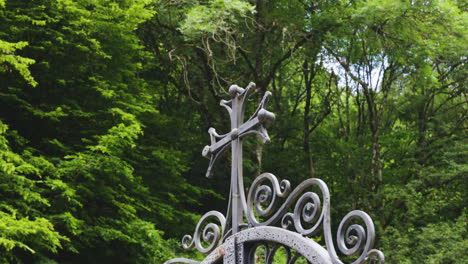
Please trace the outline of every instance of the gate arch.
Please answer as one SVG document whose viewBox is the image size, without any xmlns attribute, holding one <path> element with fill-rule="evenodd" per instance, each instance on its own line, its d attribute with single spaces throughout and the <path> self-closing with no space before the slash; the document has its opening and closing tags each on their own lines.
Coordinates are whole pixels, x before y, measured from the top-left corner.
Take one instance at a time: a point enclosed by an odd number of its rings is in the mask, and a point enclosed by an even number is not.
<svg viewBox="0 0 468 264">
<path fill-rule="evenodd" d="M 310 239 L 302 236 L 300 234 L 277 227 L 261 226 L 263 227 L 256 227 L 243 230 L 230 237 L 207 257 L 206 259 L 200 262 L 179 258 L 168 261 L 164 264 L 190 264 L 237 263 L 254 263 L 253 258 L 253 254 L 259 245 L 265 245 L 268 243 L 273 243 L 273 248 L 265 255 L 265 263 L 271 264 L 274 258 L 276 251 L 279 247 L 283 247 L 287 249 L 296 251 L 297 255 L 290 255 L 285 264 L 293 264 L 295 259 L 299 257 L 304 257 L 310 264 L 331 264 L 333 263 L 327 251 L 321 245 Z M 237 249 L 237 252 L 232 249 Z"/>
</svg>

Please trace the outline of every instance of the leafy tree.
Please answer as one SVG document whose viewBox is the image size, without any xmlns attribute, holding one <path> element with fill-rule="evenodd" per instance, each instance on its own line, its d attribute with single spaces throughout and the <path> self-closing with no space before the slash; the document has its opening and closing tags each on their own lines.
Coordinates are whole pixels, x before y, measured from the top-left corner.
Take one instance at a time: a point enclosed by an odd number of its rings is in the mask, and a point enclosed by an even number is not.
<svg viewBox="0 0 468 264">
<path fill-rule="evenodd" d="M 269 128 L 272 144 L 262 147 L 253 137 L 246 140 L 244 164 L 247 184 L 260 172 L 269 171 L 297 183 L 309 177 L 323 178 L 328 184 L 334 201 L 332 219 L 338 219 L 351 209 L 367 210 L 376 222 L 379 246 L 387 255 L 388 263 L 459 263 L 466 248 L 466 116 L 466 4 L 462 1 L 389 1 L 385 0 L 269 1 L 217 0 L 197 1 L 107 0 L 68 0 L 0 1 L 0 263 L 158 263 L 182 253 L 175 239 L 192 232 L 200 214 L 209 209 L 226 210 L 229 172 L 229 156 L 219 163 L 213 181 L 204 178 L 207 163 L 199 153 L 208 140 L 206 131 L 211 126 L 227 131 L 227 116 L 219 106 L 219 100 L 227 97 L 227 89 L 233 82 L 242 86 L 253 80 L 257 85 L 253 102 L 267 90 L 273 91 L 270 109 L 278 115 L 275 124 Z M 246 113 L 252 112 L 255 103 L 250 102 Z"/>
<path fill-rule="evenodd" d="M 14 129 L 9 133 L 11 151 L 5 147 L 5 155 L 18 152 L 14 166 L 29 157 L 45 169 L 40 170 L 33 166 L 23 166 L 17 172 L 26 186 L 19 185 L 12 189 L 13 182 L 2 176 L 5 184 L 1 192 L 2 197 L 9 197 L 11 190 L 31 189 L 16 192 L 26 197 L 17 195 L 2 203 L 8 222 L 17 221 L 19 226 L 37 222 L 37 230 L 14 229 L 5 237 L 6 261 L 25 263 L 41 260 L 73 263 L 109 261 L 123 263 L 159 263 L 171 256 L 170 249 L 174 243 L 165 241 L 154 223 L 165 223 L 169 217 L 160 208 L 173 212 L 161 192 L 154 197 L 150 196 L 150 188 L 157 188 L 158 183 L 147 180 L 156 175 L 179 177 L 185 167 L 176 168 L 168 166 L 145 172 L 136 161 L 142 157 L 138 153 L 146 149 L 153 149 L 162 164 L 181 155 L 159 147 L 156 141 L 144 146 L 138 142 L 146 129 L 150 131 L 164 126 L 163 117 L 153 105 L 157 88 L 149 85 L 139 75 L 151 55 L 143 49 L 135 32 L 138 25 L 153 15 L 150 1 L 122 1 L 118 3 L 79 1 L 16 1 L 7 3 L 1 17 L 1 31 L 6 43 L 17 43 L 24 38 L 30 43 L 15 58 L 24 64 L 36 61 L 28 70 L 38 83 L 34 88 L 28 75 L 21 72 L 26 80 L 18 79 L 11 70 L 3 72 L 1 101 L 3 105 L 0 117 Z M 8 175 L 13 173 L 11 166 L 2 162 Z M 193 221 L 193 215 L 186 213 L 186 218 L 178 221 Z M 12 68 L 9 57 L 3 69 Z M 148 126 L 142 125 L 139 119 L 148 121 Z M 30 251 L 16 251 L 17 246 Z M 200 192 L 198 188 L 190 187 L 192 191 Z M 24 44 L 10 46 L 20 48 Z M 26 57 L 32 60 L 19 60 Z M 33 233 L 37 238 L 31 240 Z"/>
<path fill-rule="evenodd" d="M 45 197 L 46 189 L 43 185 L 52 184 L 52 180 L 44 176 L 45 172 L 53 167 L 47 160 L 42 157 L 34 157 L 28 152 L 21 155 L 12 151 L 5 136 L 8 128 L 4 123 L 0 122 L 0 161 L 1 167 L 0 190 L 2 194 L 2 201 L 0 209 L 0 252 L 3 252 L 0 257 L 1 263 L 13 263 L 21 259 L 16 252 L 23 253 L 31 253 L 36 254 L 41 258 L 43 254 L 50 252 L 56 253 L 62 247 L 62 243 L 68 239 L 55 230 L 53 223 L 49 220 L 44 212 L 44 209 L 51 206 L 51 200 Z M 55 184 L 66 185 L 62 180 L 56 179 Z"/>
</svg>

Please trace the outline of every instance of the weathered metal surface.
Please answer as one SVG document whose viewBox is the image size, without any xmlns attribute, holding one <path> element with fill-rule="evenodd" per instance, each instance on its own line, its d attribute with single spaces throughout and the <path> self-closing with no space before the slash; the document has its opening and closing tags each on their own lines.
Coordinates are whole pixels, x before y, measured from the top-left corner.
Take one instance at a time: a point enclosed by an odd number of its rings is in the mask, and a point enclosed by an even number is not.
<svg viewBox="0 0 468 264">
<path fill-rule="evenodd" d="M 176 259 L 172 259 L 165 262 L 164 264 L 200 264 L 200 262 L 184 258 L 174 258 Z"/>
<path fill-rule="evenodd" d="M 226 240 L 224 244 L 223 243 L 225 250 L 225 254 L 223 257 L 224 264 L 237 264 L 239 258 L 238 254 L 239 250 L 237 247 L 236 241 L 236 236 L 231 236 L 226 239 Z M 240 257 L 242 258 L 242 254 Z"/>
<path fill-rule="evenodd" d="M 327 264 L 328 263 L 333 263 L 326 250 L 320 245 L 312 240 L 301 235 L 281 228 L 264 226 L 260 227 L 250 228 L 239 232 L 227 238 L 225 242 L 217 248 L 206 258 L 201 263 L 186 259 L 176 259 L 165 263 L 183 263 L 212 264 L 218 262 L 222 257 L 225 264 L 229 263 L 233 264 L 248 263 L 243 260 L 251 258 L 258 245 L 263 245 L 266 243 L 275 243 L 276 246 L 280 246 L 286 249 L 293 249 L 312 264 L 319 263 Z M 276 249 L 266 256 L 271 262 L 275 258 Z"/>
<path fill-rule="evenodd" d="M 321 264 L 333 263 L 326 249 L 325 249 L 321 245 L 310 239 L 302 236 L 300 234 L 276 227 L 263 226 L 261 227 L 256 227 L 244 230 L 237 234 L 237 244 L 250 245 L 259 245 L 251 242 L 260 242 L 260 245 L 266 242 L 273 242 L 287 249 L 293 249 L 306 259 L 312 264 L 316 264 L 323 263 Z M 272 255 L 267 254 L 266 259 L 272 261 L 276 252 L 275 250 Z M 255 252 L 255 247 L 251 247 L 249 253 Z M 243 261 L 238 263 L 244 263 Z"/>
<path fill-rule="evenodd" d="M 200 264 L 212 264 L 217 262 L 222 259 L 225 254 L 225 245 L 223 244 L 219 246 L 204 259 Z"/>
<path fill-rule="evenodd" d="M 230 146 L 232 150 L 231 187 L 226 218 L 221 212 L 211 211 L 202 216 L 195 230 L 193 237 L 188 235 L 184 236 L 182 243 L 185 249 L 197 248 L 202 253 L 212 253 L 201 263 L 206 264 L 221 261 L 233 264 L 250 264 L 256 249 L 259 245 L 264 245 L 268 250 L 265 263 L 271 263 L 278 249 L 282 247 L 288 252 L 287 264 L 293 264 L 301 255 L 311 263 L 328 263 L 341 264 L 334 242 L 331 226 L 330 207 L 330 195 L 327 185 L 320 179 L 312 178 L 304 181 L 292 190 L 288 180 L 279 181 L 272 173 L 263 173 L 256 178 L 249 189 L 247 198 L 244 191 L 242 164 L 242 138 L 250 134 L 260 135 L 265 144 L 270 140 L 264 124 L 274 120 L 275 115 L 265 109 L 272 93 L 266 92 L 256 111 L 248 120 L 244 122 L 245 103 L 255 84 L 251 83 L 244 89 L 233 84 L 229 90 L 231 101 L 222 100 L 220 104 L 227 109 L 231 120 L 231 131 L 224 135 L 218 135 L 213 127 L 209 129 L 211 145 L 204 148 L 202 154 L 210 159 L 207 176 L 211 176 L 213 167 L 221 154 Z M 359 264 L 371 259 L 383 264 L 384 256 L 382 252 L 373 248 L 374 244 L 375 231 L 372 219 L 364 211 L 354 210 L 347 214 L 340 222 L 336 236 L 336 241 L 339 254 L 346 256 L 356 256 L 353 264 Z M 326 249 L 309 238 L 323 233 Z M 199 263 L 188 260 L 176 259 L 180 262 L 167 262 L 165 263 Z M 291 250 L 297 251 L 297 255 L 293 255 Z"/>
</svg>

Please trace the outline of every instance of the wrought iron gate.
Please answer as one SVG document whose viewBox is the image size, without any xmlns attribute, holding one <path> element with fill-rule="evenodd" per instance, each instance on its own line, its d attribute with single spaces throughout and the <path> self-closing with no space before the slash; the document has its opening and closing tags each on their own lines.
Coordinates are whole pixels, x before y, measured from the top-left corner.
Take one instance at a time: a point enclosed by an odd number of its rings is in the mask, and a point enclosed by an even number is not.
<svg viewBox="0 0 468 264">
<path fill-rule="evenodd" d="M 382 252 L 373 248 L 375 233 L 373 221 L 368 214 L 359 210 L 350 211 L 341 221 L 336 234 L 337 253 L 333 239 L 330 214 L 330 194 L 327 186 L 322 180 L 315 178 L 307 179 L 292 190 L 288 180 L 278 180 L 272 173 L 263 173 L 256 178 L 250 187 L 246 196 L 243 182 L 242 159 L 242 139 L 249 134 L 259 135 L 266 144 L 270 141 L 265 125 L 275 119 L 275 115 L 265 109 L 272 93 L 266 92 L 257 109 L 248 120 L 244 122 L 245 103 L 255 84 L 251 82 L 245 89 L 233 84 L 229 90 L 231 101 L 222 100 L 220 105 L 226 108 L 230 116 L 231 124 L 231 132 L 220 136 L 213 127 L 209 129 L 211 145 L 204 148 L 202 154 L 210 160 L 206 177 L 211 177 L 213 167 L 221 154 L 231 146 L 232 158 L 230 194 L 226 217 L 218 211 L 211 211 L 202 216 L 196 227 L 193 236 L 185 235 L 182 240 L 182 244 L 185 249 L 195 248 L 208 256 L 201 262 L 180 258 L 169 260 L 165 264 L 177 263 L 196 264 L 220 263 L 231 264 L 252 264 L 258 262 L 257 255 L 263 255 L 261 262 L 272 264 L 280 251 L 284 264 L 305 263 L 344 263 L 338 255 L 347 256 L 355 256 L 353 264 L 362 263 L 366 261 L 384 264 L 384 256 Z M 324 246 L 316 242 L 316 238 L 323 241 Z"/>
</svg>

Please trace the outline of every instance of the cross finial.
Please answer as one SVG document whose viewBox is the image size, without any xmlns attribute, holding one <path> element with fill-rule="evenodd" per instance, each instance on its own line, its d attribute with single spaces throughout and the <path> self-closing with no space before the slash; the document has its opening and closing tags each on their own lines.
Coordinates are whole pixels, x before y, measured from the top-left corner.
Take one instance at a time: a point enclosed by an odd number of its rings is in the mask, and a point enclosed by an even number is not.
<svg viewBox="0 0 468 264">
<path fill-rule="evenodd" d="M 272 94 L 270 92 L 266 92 L 253 115 L 244 123 L 245 104 L 251 91 L 252 91 L 256 84 L 251 82 L 245 89 L 233 84 L 229 89 L 231 100 L 221 100 L 220 105 L 226 108 L 230 116 L 231 124 L 231 132 L 220 136 L 213 127 L 208 130 L 211 141 L 211 145 L 205 146 L 202 153 L 205 157 L 210 158 L 210 161 L 206 176 L 210 177 L 213 173 L 212 169 L 220 156 L 230 145 L 232 150 L 231 182 L 230 201 L 228 212 L 228 218 L 232 216 L 232 234 L 236 233 L 243 218 L 243 214 L 246 210 L 246 203 L 243 185 L 242 148 L 242 138 L 251 134 L 257 134 L 262 138 L 264 143 L 268 143 L 270 139 L 264 125 L 266 123 L 271 122 L 276 118 L 273 113 L 266 110 L 267 103 Z"/>
</svg>

